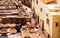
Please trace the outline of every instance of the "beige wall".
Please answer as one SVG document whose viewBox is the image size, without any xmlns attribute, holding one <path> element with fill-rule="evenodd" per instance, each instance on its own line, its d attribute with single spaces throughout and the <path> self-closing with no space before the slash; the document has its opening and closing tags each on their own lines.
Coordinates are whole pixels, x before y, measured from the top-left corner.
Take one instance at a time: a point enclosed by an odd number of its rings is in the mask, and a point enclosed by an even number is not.
<svg viewBox="0 0 60 38">
<path fill-rule="evenodd" d="M 53 15 L 52 15 L 45 10 L 43 10 L 43 13 L 44 13 L 44 27 L 47 32 L 50 36 L 52 36 L 52 22 L 53 20 L 52 20 Z M 49 24 L 47 24 L 47 19 L 49 19 Z M 46 15 L 46 14 L 48 14 Z M 49 15 L 47 16 L 47 15 Z"/>
<path fill-rule="evenodd" d="M 56 0 L 57 3 L 60 4 L 60 0 Z"/>
<path fill-rule="evenodd" d="M 43 3 L 41 4 L 40 0 L 38 0 L 38 4 L 36 4 L 36 0 L 34 0 L 34 2 L 32 1 L 32 8 L 34 7 L 35 8 L 35 11 L 37 15 L 39 15 L 39 21 L 40 21 L 40 25 L 41 25 L 41 20 L 43 20 L 44 21 L 44 28 L 47 33 L 46 33 L 47 36 L 49 34 L 52 38 L 57 38 L 59 35 L 57 34 L 57 30 L 56 30 L 58 28 L 54 27 L 54 25 L 53 22 L 59 21 L 60 22 L 60 20 L 58 20 L 58 18 L 55 17 L 55 18 L 54 18 L 54 15 L 50 14 L 49 12 L 47 12 L 46 8 L 45 8 Z M 49 19 L 49 25 L 47 24 L 47 18 Z M 54 36 L 55 34 L 54 33 L 56 33 L 56 36 Z M 42 8 L 42 12 L 40 8 Z M 45 15 L 48 14 L 48 16 Z M 53 20 L 53 18 L 55 19 Z M 40 26 L 42 28 L 42 26 Z M 51 0 L 48 1 L 51 1 Z M 56 20 L 54 21 L 54 20 Z M 54 31 L 56 31 L 54 32 Z M 40 4 L 40 5 L 39 4 Z M 43 4 L 43 5 L 42 5 Z M 53 12 L 52 13 L 53 13 Z M 59 28 L 60 28 L 60 27 Z M 60 33 L 60 32 L 59 32 Z"/>
<path fill-rule="evenodd" d="M 32 0 L 32 9 L 35 8 L 35 1 Z"/>
<path fill-rule="evenodd" d="M 38 15 L 40 11 L 40 7 L 36 4 L 36 0 L 33 1 L 33 0 L 32 1 L 32 9 L 34 6 L 36 14 Z"/>
</svg>

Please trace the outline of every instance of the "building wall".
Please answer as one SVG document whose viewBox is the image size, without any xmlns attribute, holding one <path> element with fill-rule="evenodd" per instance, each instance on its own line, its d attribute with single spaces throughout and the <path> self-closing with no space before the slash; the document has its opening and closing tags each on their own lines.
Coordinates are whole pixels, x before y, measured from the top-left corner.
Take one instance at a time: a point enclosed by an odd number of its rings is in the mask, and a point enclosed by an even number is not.
<svg viewBox="0 0 60 38">
<path fill-rule="evenodd" d="M 32 9 L 34 8 L 35 9 L 35 13 L 38 15 L 40 11 L 39 7 L 40 8 L 38 5 L 37 3 L 36 5 L 36 1 L 38 0 L 33 0 L 35 1 L 32 0 Z"/>
<path fill-rule="evenodd" d="M 56 15 L 54 15 L 53 18 L 53 24 L 52 28 L 53 26 L 52 33 L 52 38 L 59 38 L 60 36 L 59 37 L 60 33 L 59 35 L 60 31 L 59 33 L 60 28 L 59 30 L 60 26 L 60 18 L 59 20 L 60 16 Z"/>
<path fill-rule="evenodd" d="M 45 10 L 43 10 L 44 16 L 44 27 L 48 34 L 52 36 L 52 32 L 51 34 L 52 30 L 52 15 Z"/>
<path fill-rule="evenodd" d="M 57 2 L 60 6 L 60 0 L 57 0 Z"/>
<path fill-rule="evenodd" d="M 49 3 L 56 2 L 56 0 L 40 0 L 45 3 Z"/>
<path fill-rule="evenodd" d="M 60 18 L 59 20 L 60 16 L 60 15 L 54 15 L 50 14 L 55 12 L 53 12 L 49 13 L 46 9 L 43 9 L 43 13 L 42 11 L 43 14 L 44 26 L 46 38 L 48 38 L 48 33 L 50 36 L 50 38 L 59 38 L 60 36 L 59 37 L 60 33 L 59 35 L 60 31 L 59 33 L 60 28 L 59 30 L 60 26 Z M 57 23 L 55 22 L 59 23 L 58 27 L 55 27 L 57 26 L 53 23 Z M 47 19 L 49 19 L 48 23 L 47 24 Z M 41 18 L 40 17 L 40 19 L 41 19 Z"/>
<path fill-rule="evenodd" d="M 35 11 L 36 13 L 39 16 L 40 27 L 42 29 L 42 27 L 43 25 L 42 25 L 43 23 L 42 22 L 44 21 L 44 32 L 46 36 L 46 38 L 48 38 L 48 35 L 50 35 L 50 38 L 58 38 L 59 35 L 57 32 L 59 32 L 60 33 L 59 30 L 60 27 L 58 28 L 56 28 L 53 22 L 54 22 L 53 18 L 56 20 L 55 22 L 58 21 L 58 18 L 54 18 L 54 16 L 51 13 L 53 13 L 53 12 L 49 13 L 46 8 L 48 8 L 45 6 L 45 4 L 42 3 L 41 2 L 40 0 L 38 0 L 38 4 L 36 3 L 36 0 L 32 1 L 32 8 L 35 8 Z M 48 0 L 42 0 L 42 1 L 48 1 Z M 49 1 L 52 1 L 52 0 L 49 0 Z M 47 22 L 49 22 L 49 24 Z M 58 31 L 56 29 L 58 29 Z M 48 21 L 47 21 L 48 18 Z M 56 36 L 55 36 L 56 33 Z M 53 0 L 54 1 L 54 0 Z M 55 16 L 56 17 L 56 16 Z M 59 20 L 60 21 L 60 20 Z"/>
</svg>

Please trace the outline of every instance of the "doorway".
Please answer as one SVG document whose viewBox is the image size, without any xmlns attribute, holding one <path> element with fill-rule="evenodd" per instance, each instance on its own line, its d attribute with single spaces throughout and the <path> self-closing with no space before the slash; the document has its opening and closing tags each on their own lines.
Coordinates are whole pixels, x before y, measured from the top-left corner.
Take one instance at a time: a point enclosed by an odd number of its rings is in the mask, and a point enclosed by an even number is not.
<svg viewBox="0 0 60 38">
<path fill-rule="evenodd" d="M 42 19 L 42 31 L 44 31 L 44 21 Z"/>
</svg>

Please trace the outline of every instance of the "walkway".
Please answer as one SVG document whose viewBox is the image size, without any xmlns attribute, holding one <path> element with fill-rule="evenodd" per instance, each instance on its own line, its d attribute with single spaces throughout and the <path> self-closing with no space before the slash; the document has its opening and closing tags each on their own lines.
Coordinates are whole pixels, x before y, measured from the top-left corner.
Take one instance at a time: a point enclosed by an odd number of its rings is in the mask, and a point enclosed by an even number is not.
<svg viewBox="0 0 60 38">
<path fill-rule="evenodd" d="M 39 33 L 41 38 L 46 38 L 41 29 L 40 27 L 38 30 L 38 34 Z"/>
</svg>

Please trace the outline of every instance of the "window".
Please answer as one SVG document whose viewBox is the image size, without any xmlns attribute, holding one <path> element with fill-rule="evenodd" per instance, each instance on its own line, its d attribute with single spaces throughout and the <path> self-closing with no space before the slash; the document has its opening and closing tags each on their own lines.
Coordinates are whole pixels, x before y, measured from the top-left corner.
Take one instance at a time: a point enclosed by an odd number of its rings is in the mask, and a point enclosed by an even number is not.
<svg viewBox="0 0 60 38">
<path fill-rule="evenodd" d="M 38 4 L 38 0 L 36 0 L 37 5 Z"/>
<path fill-rule="evenodd" d="M 42 8 L 40 8 L 41 13 L 42 12 Z"/>
<path fill-rule="evenodd" d="M 50 35 L 48 33 L 48 38 L 50 38 Z"/>
<path fill-rule="evenodd" d="M 56 26 L 57 28 L 59 23 L 57 21 Z"/>
<path fill-rule="evenodd" d="M 39 22 L 39 15 L 38 17 L 38 24 Z"/>
<path fill-rule="evenodd" d="M 48 14 L 45 15 L 48 17 Z"/>
<path fill-rule="evenodd" d="M 49 26 L 49 19 L 47 17 L 47 23 Z"/>
</svg>

